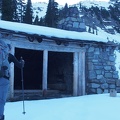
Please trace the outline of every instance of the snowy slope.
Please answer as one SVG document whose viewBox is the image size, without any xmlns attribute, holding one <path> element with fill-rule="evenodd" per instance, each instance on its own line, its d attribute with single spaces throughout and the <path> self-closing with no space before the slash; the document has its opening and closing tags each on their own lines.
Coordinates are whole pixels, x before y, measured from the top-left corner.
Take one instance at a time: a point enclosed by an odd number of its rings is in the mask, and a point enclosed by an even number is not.
<svg viewBox="0 0 120 120">
<path fill-rule="evenodd" d="M 44 17 L 46 13 L 47 7 L 48 4 L 44 2 L 40 2 L 36 3 L 32 3 L 33 9 L 33 15 L 34 19 L 36 16 L 37 14 L 39 18 Z"/>
<path fill-rule="evenodd" d="M 22 101 L 18 102 L 9 102 L 6 104 L 5 111 L 6 119 L 4 120 L 120 120 L 120 98 L 120 94 L 117 94 L 117 97 L 110 97 L 109 94 L 101 94 L 97 95 L 87 95 L 79 97 L 62 98 L 58 99 L 43 100 L 33 101 L 25 101 L 25 107 L 26 115 L 22 114 L 23 110 Z"/>
<path fill-rule="evenodd" d="M 87 1 L 82 1 L 80 2 L 82 6 L 84 6 L 88 8 L 90 8 L 92 6 L 96 7 L 96 6 L 101 8 L 102 7 L 106 8 L 106 9 L 110 6 L 108 5 L 112 5 L 112 2 L 102 1 L 89 1 L 85 0 Z M 79 4 L 77 4 L 75 5 L 79 7 Z"/>
<path fill-rule="evenodd" d="M 34 20 L 37 14 L 39 18 L 44 17 L 46 14 L 48 4 L 45 2 L 39 2 L 33 3 L 35 2 L 32 3 L 33 9 L 33 16 Z M 62 8 L 64 6 L 60 5 L 59 4 L 58 8 Z"/>
<path fill-rule="evenodd" d="M 34 16 L 33 14 L 34 18 L 37 14 L 39 17 L 39 18 L 44 17 L 46 13 L 47 7 L 48 4 L 44 2 L 35 2 L 37 3 L 34 2 L 32 3 L 33 9 Z M 103 1 L 93 1 L 95 2 L 91 1 L 86 1 L 88 0 L 84 1 L 81 1 L 82 6 L 86 6 L 88 8 L 92 6 L 103 7 L 107 9 L 109 6 L 110 5 L 112 5 L 112 3 Z M 77 6 L 79 8 L 80 7 L 80 3 L 77 3 L 73 5 L 69 5 L 72 6 Z M 65 6 L 60 5 L 57 7 L 61 8 Z"/>
</svg>

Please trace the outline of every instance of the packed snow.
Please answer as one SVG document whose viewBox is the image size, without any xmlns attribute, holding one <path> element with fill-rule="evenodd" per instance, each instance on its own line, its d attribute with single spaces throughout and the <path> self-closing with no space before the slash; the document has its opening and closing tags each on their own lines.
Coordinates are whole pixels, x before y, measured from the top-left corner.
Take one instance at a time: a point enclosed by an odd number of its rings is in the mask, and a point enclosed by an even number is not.
<svg viewBox="0 0 120 120">
<path fill-rule="evenodd" d="M 16 102 L 8 102 L 6 103 L 5 112 L 6 117 L 5 120 L 120 120 L 120 107 L 119 109 L 120 103 L 120 95 L 118 92 L 117 97 L 110 97 L 109 94 L 90 95 L 88 95 L 77 97 L 73 97 L 54 99 L 44 100 L 26 101 L 25 102 L 25 110 L 26 114 L 23 114 L 23 103 L 22 101 Z"/>
<path fill-rule="evenodd" d="M 108 42 L 107 37 L 95 35 L 87 32 L 80 32 L 70 31 L 59 29 L 47 27 L 34 25 L 35 26 L 26 24 L 23 23 L 11 22 L 2 21 L 1 19 L 0 24 L 0 28 L 6 29 L 8 30 L 12 30 L 18 32 L 23 32 L 31 34 L 35 34 L 42 35 L 50 37 L 66 38 L 71 39 L 82 40 L 99 41 L 104 42 Z"/>
<path fill-rule="evenodd" d="M 35 20 L 36 15 L 40 18 L 45 16 L 48 4 L 44 2 L 40 2 L 38 3 L 34 3 L 32 4 L 33 8 L 33 16 Z"/>
</svg>

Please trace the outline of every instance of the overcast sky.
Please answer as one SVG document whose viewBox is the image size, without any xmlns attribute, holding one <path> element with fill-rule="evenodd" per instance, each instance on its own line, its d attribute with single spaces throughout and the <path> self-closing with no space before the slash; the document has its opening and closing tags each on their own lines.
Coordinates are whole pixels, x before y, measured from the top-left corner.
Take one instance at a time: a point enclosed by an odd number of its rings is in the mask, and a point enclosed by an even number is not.
<svg viewBox="0 0 120 120">
<path fill-rule="evenodd" d="M 54 0 L 59 3 L 58 4 L 60 4 L 60 5 L 65 5 L 65 3 L 68 3 L 68 5 L 72 5 L 72 4 L 75 4 L 83 0 Z M 49 0 L 32 0 L 32 2 L 45 2 L 48 3 Z M 97 0 L 97 1 L 108 1 L 108 0 Z M 88 1 L 94 1 L 94 0 L 88 0 Z M 26 0 L 27 1 L 27 0 Z M 86 0 L 87 1 L 87 0 Z"/>
</svg>

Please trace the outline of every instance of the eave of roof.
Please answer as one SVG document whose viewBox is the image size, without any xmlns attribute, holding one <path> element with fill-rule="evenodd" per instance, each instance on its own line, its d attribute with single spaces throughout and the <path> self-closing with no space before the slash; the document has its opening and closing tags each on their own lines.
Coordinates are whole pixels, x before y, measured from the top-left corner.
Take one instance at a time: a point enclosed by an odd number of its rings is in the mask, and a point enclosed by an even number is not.
<svg viewBox="0 0 120 120">
<path fill-rule="evenodd" d="M 108 44 L 114 46 L 110 43 L 108 43 L 108 40 L 99 36 L 91 34 L 92 33 L 82 32 L 83 33 L 77 32 L 69 31 L 53 28 L 40 26 L 32 25 L 21 23 L 12 22 L 4 21 L 0 20 L 0 31 L 3 32 L 12 34 L 16 34 L 32 37 L 36 37 L 40 39 L 51 39 L 56 41 L 69 42 L 76 42 L 84 44 L 83 43 L 83 42 L 88 43 L 96 43 L 94 42 L 98 43 L 103 44 Z M 97 40 L 100 39 L 99 41 Z M 84 37 L 83 35 L 84 33 Z"/>
</svg>

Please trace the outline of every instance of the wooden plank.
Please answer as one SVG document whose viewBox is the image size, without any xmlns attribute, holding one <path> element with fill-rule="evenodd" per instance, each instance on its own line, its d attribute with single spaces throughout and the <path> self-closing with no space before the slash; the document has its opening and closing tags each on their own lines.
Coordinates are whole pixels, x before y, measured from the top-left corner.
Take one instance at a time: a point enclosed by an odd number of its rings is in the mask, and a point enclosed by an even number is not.
<svg viewBox="0 0 120 120">
<path fill-rule="evenodd" d="M 82 56 L 81 52 L 79 52 L 79 56 L 78 60 L 79 58 L 78 62 L 79 60 L 78 69 L 78 94 L 79 96 L 82 95 L 82 70 L 83 72 L 82 65 L 82 58 L 81 60 Z"/>
<path fill-rule="evenodd" d="M 76 52 L 72 55 L 74 55 L 73 58 L 74 56 L 73 61 L 74 59 L 73 63 L 74 67 L 73 65 L 73 96 L 77 96 L 78 90 L 78 52 Z"/>
<path fill-rule="evenodd" d="M 58 45 L 54 42 L 56 41 L 44 41 L 40 43 L 36 42 L 38 41 L 31 42 L 24 38 L 22 39 L 19 38 L 15 39 L 9 39 L 3 38 L 3 40 L 4 40 L 8 43 L 10 42 L 11 43 L 17 48 L 31 49 L 34 50 L 43 50 L 47 49 L 48 51 L 52 51 L 67 52 L 78 52 L 83 49 L 84 48 L 82 48 L 78 45 L 74 43 L 69 43 L 69 45 L 67 46 L 62 45 L 64 44 L 60 45 Z"/>
<path fill-rule="evenodd" d="M 10 98 L 13 98 L 14 96 L 14 63 L 11 63 L 10 66 Z M 11 54 L 13 54 L 14 56 L 15 52 L 15 47 L 13 46 L 11 46 Z"/>
<path fill-rule="evenodd" d="M 83 68 L 82 75 L 82 95 L 85 95 L 86 93 L 86 88 L 84 87 L 86 87 L 85 74 L 85 51 L 82 51 L 81 55 L 82 53 L 82 70 Z"/>
<path fill-rule="evenodd" d="M 79 75 L 78 80 L 78 95 L 85 95 L 85 51 L 81 51 L 80 53 L 79 51 L 79 63 L 78 67 L 79 65 L 79 70 L 78 75 L 79 73 L 78 77 Z"/>
<path fill-rule="evenodd" d="M 84 85 L 85 85 L 84 81 L 85 82 L 84 78 L 85 79 L 84 75 L 85 70 L 84 69 L 85 69 L 84 62 L 85 59 L 83 58 L 85 57 L 84 54 L 85 48 L 83 48 L 78 45 L 74 43 L 71 43 L 67 46 L 62 45 L 64 44 L 60 45 L 58 45 L 54 42 L 56 41 L 43 41 L 42 43 L 38 43 L 37 41 L 30 42 L 26 39 L 24 38 L 20 38 L 17 37 L 14 39 L 15 38 L 11 39 L 2 38 L 8 43 L 13 45 L 11 46 L 15 46 L 13 51 L 13 55 L 15 51 L 15 47 L 18 48 L 30 49 L 37 50 L 42 50 L 43 52 L 43 79 L 42 88 L 43 90 L 47 90 L 47 73 L 48 69 L 47 71 L 48 63 L 48 51 L 66 52 L 70 52 L 74 53 L 74 63 L 73 80 L 74 78 L 73 83 L 73 95 L 75 96 L 84 94 L 85 89 Z M 11 73 L 12 75 L 10 79 L 11 83 L 11 97 L 13 97 L 14 93 L 14 69 L 11 67 L 12 68 Z M 83 55 L 79 57 L 79 56 L 79 52 L 83 52 L 83 54 L 80 54 L 81 55 Z M 83 70 L 84 71 L 79 71 L 79 67 L 83 69 Z M 83 66 L 78 66 L 81 64 Z M 79 79 L 78 77 L 79 75 Z M 82 79 L 81 77 L 82 75 Z M 79 80 L 79 84 L 78 82 Z"/>
<path fill-rule="evenodd" d="M 43 90 L 47 90 L 47 73 L 48 69 L 47 71 L 48 63 L 48 52 L 49 51 L 45 50 L 43 52 L 43 74 L 42 87 Z"/>
</svg>

